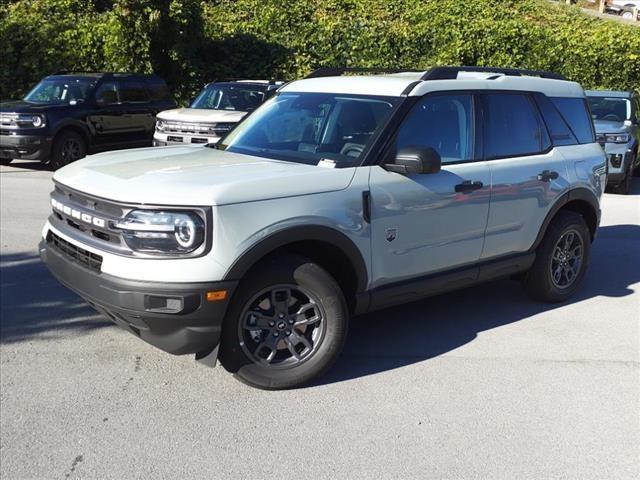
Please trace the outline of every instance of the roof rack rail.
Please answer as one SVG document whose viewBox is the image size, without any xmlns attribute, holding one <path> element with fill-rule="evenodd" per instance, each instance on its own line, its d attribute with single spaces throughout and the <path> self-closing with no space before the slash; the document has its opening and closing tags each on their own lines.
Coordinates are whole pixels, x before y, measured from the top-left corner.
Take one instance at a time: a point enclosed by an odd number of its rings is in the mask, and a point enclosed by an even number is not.
<svg viewBox="0 0 640 480">
<path fill-rule="evenodd" d="M 365 68 L 343 67 L 322 67 L 315 70 L 303 78 L 305 79 L 326 77 L 333 76 L 340 76 L 346 73 L 391 73 L 414 72 L 422 72 L 425 70 L 391 68 Z"/>
<path fill-rule="evenodd" d="M 509 68 L 485 67 L 459 66 L 461 67 L 444 66 L 440 67 L 434 67 L 430 69 L 422 76 L 421 80 L 445 80 L 456 79 L 459 72 L 482 72 L 500 74 L 508 76 L 536 76 L 541 78 L 561 80 L 568 80 L 562 75 L 557 73 L 545 71 Z"/>
</svg>

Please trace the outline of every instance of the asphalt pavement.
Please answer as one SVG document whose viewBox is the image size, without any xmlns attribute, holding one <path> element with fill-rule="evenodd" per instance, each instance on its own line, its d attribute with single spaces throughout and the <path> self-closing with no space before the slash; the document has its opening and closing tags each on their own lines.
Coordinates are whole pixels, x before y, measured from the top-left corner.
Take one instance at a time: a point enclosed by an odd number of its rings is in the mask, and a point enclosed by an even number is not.
<svg viewBox="0 0 640 480">
<path fill-rule="evenodd" d="M 36 253 L 42 226 L 50 209 L 51 173 L 28 161 L 0 168 L 1 313 L 0 332 L 0 478 L 5 479 L 234 479 L 239 478 L 356 479 L 431 478 L 468 479 L 640 479 L 640 179 L 636 179 L 631 196 L 604 195 L 603 219 L 583 288 L 573 300 L 561 305 L 538 304 L 526 298 L 517 282 L 503 280 L 369 315 L 353 321 L 346 350 L 330 374 L 307 388 L 282 392 L 264 392 L 242 385 L 220 367 L 211 369 L 194 362 L 192 357 L 174 357 L 159 351 L 105 321 L 49 275 Z"/>
</svg>

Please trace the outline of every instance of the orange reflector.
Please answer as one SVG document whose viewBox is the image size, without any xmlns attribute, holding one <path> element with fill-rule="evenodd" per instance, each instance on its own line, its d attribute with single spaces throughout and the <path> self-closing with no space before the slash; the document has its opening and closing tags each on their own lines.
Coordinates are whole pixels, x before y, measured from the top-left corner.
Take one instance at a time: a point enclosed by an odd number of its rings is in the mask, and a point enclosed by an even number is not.
<svg viewBox="0 0 640 480">
<path fill-rule="evenodd" d="M 225 290 L 221 290 L 217 291 L 212 291 L 206 292 L 206 300 L 210 302 L 220 301 L 225 299 L 227 295 L 227 291 Z"/>
</svg>

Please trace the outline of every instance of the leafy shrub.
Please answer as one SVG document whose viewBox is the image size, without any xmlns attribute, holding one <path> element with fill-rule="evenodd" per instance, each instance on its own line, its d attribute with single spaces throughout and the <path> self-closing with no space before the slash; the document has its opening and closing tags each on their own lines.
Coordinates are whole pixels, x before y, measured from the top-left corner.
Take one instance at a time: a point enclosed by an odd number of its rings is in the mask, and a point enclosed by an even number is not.
<svg viewBox="0 0 640 480">
<path fill-rule="evenodd" d="M 559 72 L 588 88 L 637 89 L 640 85 L 640 28 L 585 16 L 577 8 L 551 4 L 545 0 L 478 0 L 471 2 L 456 0 L 267 0 L 93 0 L 18 0 L 0 7 L 0 44 L 4 46 L 0 59 L 0 96 L 4 99 L 21 95 L 43 76 L 59 69 L 154 71 L 167 80 L 179 100 L 183 101 L 194 95 L 204 82 L 223 77 L 297 78 L 320 66 L 332 65 L 423 68 L 434 65 L 486 65 L 550 70 Z"/>
</svg>

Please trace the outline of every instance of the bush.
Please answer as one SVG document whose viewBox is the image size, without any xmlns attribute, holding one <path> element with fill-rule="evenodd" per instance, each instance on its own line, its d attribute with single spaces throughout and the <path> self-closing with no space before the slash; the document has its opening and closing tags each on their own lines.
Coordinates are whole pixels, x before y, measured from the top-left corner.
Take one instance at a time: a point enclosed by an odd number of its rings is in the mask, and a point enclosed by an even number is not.
<svg viewBox="0 0 640 480">
<path fill-rule="evenodd" d="M 166 79 L 180 102 L 190 97 L 207 81 L 223 77 L 297 78 L 320 66 L 332 65 L 421 68 L 436 65 L 484 65 L 553 70 L 579 82 L 586 88 L 637 89 L 640 84 L 640 28 L 585 16 L 577 8 L 551 4 L 545 0 L 476 0 L 472 4 L 458 0 L 294 0 L 138 0 L 19 0 L 0 7 L 0 42 L 3 46 L 0 76 L 0 98 L 18 97 L 43 76 L 59 69 L 124 70 L 157 73 Z"/>
</svg>

